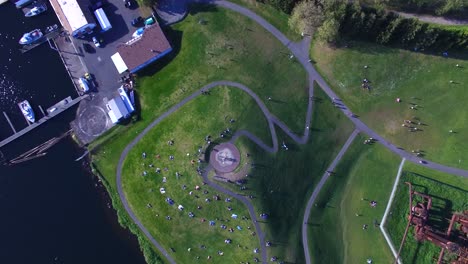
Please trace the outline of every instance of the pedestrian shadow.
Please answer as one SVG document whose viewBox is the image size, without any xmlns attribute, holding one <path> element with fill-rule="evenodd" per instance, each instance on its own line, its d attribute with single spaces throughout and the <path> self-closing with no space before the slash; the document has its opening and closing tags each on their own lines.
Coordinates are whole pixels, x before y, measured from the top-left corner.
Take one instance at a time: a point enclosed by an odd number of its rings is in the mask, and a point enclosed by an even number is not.
<svg viewBox="0 0 468 264">
<path fill-rule="evenodd" d="M 280 100 L 276 99 L 270 99 L 272 100 L 268 100 L 274 103 L 287 104 L 287 102 L 285 101 Z"/>
</svg>

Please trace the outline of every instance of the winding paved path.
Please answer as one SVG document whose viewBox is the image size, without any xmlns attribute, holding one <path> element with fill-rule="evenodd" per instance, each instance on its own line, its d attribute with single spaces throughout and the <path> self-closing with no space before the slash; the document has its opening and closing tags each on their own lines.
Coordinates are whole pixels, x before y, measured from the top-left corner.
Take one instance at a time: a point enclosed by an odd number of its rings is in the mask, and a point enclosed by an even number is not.
<svg viewBox="0 0 468 264">
<path fill-rule="evenodd" d="M 390 11 L 398 14 L 403 17 L 408 18 L 415 18 L 423 22 L 438 24 L 443 25 L 455 25 L 457 26 L 468 25 L 468 20 L 458 19 L 454 19 L 438 16 L 434 16 L 425 14 L 421 14 L 411 13 L 399 11 L 392 10 Z"/>
<path fill-rule="evenodd" d="M 304 250 L 306 262 L 307 264 L 311 263 L 308 240 L 308 219 L 310 214 L 311 208 L 315 201 L 322 188 L 328 179 L 332 174 L 328 172 L 333 172 L 336 166 L 351 144 L 360 131 L 355 129 L 349 137 L 333 161 L 329 166 L 318 184 L 315 188 L 307 203 L 303 220 L 302 229 L 302 239 Z"/>
<path fill-rule="evenodd" d="M 275 124 L 279 127 L 297 143 L 303 144 L 308 140 L 312 111 L 312 100 L 309 100 L 306 117 L 303 136 L 299 136 L 292 132 L 285 124 L 270 113 L 264 104 L 255 93 L 242 84 L 226 81 L 221 81 L 208 84 L 202 88 L 172 107 L 156 119 L 147 127 L 141 132 L 137 136 L 134 140 L 127 145 L 121 154 L 117 167 L 117 187 L 120 198 L 126 211 L 135 223 L 149 239 L 154 246 L 160 250 L 170 263 L 175 263 L 174 259 L 167 252 L 152 236 L 149 232 L 135 215 L 129 205 L 122 187 L 122 169 L 125 158 L 131 149 L 154 127 L 185 104 L 200 94 L 203 89 L 205 91 L 217 86 L 229 86 L 240 89 L 248 93 L 257 103 L 263 112 L 268 122 L 272 138 L 273 146 L 269 146 L 249 132 L 244 130 L 238 131 L 234 136 L 232 140 L 236 139 L 240 136 L 245 136 L 252 140 L 266 151 L 270 152 L 274 152 L 278 151 L 278 141 L 275 129 Z M 299 63 L 300 62 L 308 73 L 309 89 L 309 98 L 312 98 L 313 92 L 313 82 L 318 83 L 328 96 L 341 105 L 340 110 L 354 123 L 357 128 L 348 140 L 343 148 L 330 166 L 334 167 L 341 157 L 349 144 L 350 140 L 354 137 L 358 130 L 367 134 L 375 139 L 387 148 L 402 157 L 414 163 L 419 163 L 420 159 L 391 144 L 368 127 L 351 113 L 313 67 L 309 61 L 308 47 L 310 46 L 311 37 L 305 37 L 302 42 L 296 43 L 292 42 L 278 30 L 262 18 L 251 11 L 245 8 L 229 2 L 220 0 L 191 0 L 192 2 L 203 3 L 211 3 L 240 13 L 254 20 L 272 34 L 293 53 Z M 212 187 L 218 190 L 234 197 L 246 205 L 256 228 L 261 245 L 262 261 L 267 263 L 264 235 L 256 221 L 256 215 L 253 207 L 249 200 L 210 181 L 207 176 L 207 171 L 203 176 L 206 182 Z M 444 172 L 466 177 L 468 177 L 468 171 L 450 167 L 432 162 L 428 162 L 420 165 Z M 322 178 L 323 182 L 315 189 L 309 202 L 312 204 L 326 178 Z M 304 250 L 307 258 L 307 262 L 310 263 L 310 255 L 308 251 L 308 246 L 304 246 Z M 307 233 L 303 228 L 303 239 L 304 245 L 307 245 Z M 304 219 L 308 219 L 310 208 L 304 216 Z"/>
<path fill-rule="evenodd" d="M 126 211 L 135 223 L 155 246 L 160 250 L 170 263 L 176 263 L 165 249 L 156 241 L 136 216 L 130 206 L 124 192 L 122 184 L 122 170 L 125 159 L 131 149 L 153 128 L 170 115 L 176 111 L 188 102 L 202 94 L 202 91 L 206 91 L 219 86 L 227 86 L 242 90 L 251 96 L 257 103 L 264 115 L 269 125 L 270 133 L 272 137 L 273 146 L 269 146 L 260 139 L 248 131 L 244 130 L 237 131 L 231 139 L 231 143 L 241 136 L 245 136 L 254 142 L 267 152 L 273 153 L 279 151 L 278 142 L 275 125 L 279 127 L 296 142 L 300 144 L 305 144 L 308 138 L 310 121 L 312 114 L 312 105 L 313 101 L 309 100 L 306 117 L 304 135 L 301 137 L 293 133 L 284 123 L 280 121 L 271 113 L 257 94 L 244 85 L 235 82 L 227 81 L 217 81 L 209 84 L 201 88 L 172 107 L 156 119 L 148 126 L 129 144 L 124 149 L 120 157 L 117 168 L 117 187 L 120 198 Z M 267 256 L 265 244 L 265 236 L 259 225 L 254 208 L 250 201 L 242 195 L 233 192 L 212 182 L 207 176 L 212 167 L 208 166 L 202 176 L 204 180 L 208 185 L 217 190 L 233 197 L 242 202 L 248 209 L 249 213 L 257 232 L 260 244 L 262 261 L 265 263 L 267 262 Z M 313 96 L 313 85 L 309 85 L 309 96 Z"/>
</svg>

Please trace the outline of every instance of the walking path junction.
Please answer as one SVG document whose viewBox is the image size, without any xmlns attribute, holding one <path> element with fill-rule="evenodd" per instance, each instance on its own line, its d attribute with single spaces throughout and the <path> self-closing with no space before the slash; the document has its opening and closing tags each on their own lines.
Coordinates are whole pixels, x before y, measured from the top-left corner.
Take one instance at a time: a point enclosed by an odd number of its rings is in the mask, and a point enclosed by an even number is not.
<svg viewBox="0 0 468 264">
<path fill-rule="evenodd" d="M 258 95 L 242 84 L 228 81 L 219 81 L 208 84 L 181 101 L 157 118 L 136 136 L 134 140 L 127 145 L 121 154 L 117 167 L 116 173 L 118 194 L 128 214 L 150 241 L 167 259 L 171 263 L 175 263 L 174 259 L 167 252 L 148 231 L 134 213 L 129 204 L 122 186 L 122 172 L 123 164 L 127 155 L 138 142 L 153 128 L 166 118 L 191 100 L 212 88 L 219 86 L 227 86 L 243 90 L 255 100 L 267 120 L 272 138 L 273 146 L 269 146 L 248 131 L 244 130 L 237 131 L 231 140 L 233 143 L 239 136 L 245 136 L 254 142 L 267 152 L 273 153 L 278 151 L 278 142 L 275 125 L 280 128 L 297 143 L 302 144 L 306 143 L 309 137 L 309 130 L 312 112 L 313 85 L 315 81 L 335 103 L 340 105 L 340 109 L 354 124 L 356 128 L 344 146 L 330 166 L 329 171 L 333 169 L 339 161 L 358 131 L 367 134 L 388 149 L 409 161 L 415 163 L 420 163 L 421 159 L 390 143 L 371 129 L 352 113 L 338 97 L 310 63 L 308 50 L 311 41 L 311 37 L 305 37 L 301 42 L 292 42 L 276 28 L 256 14 L 248 9 L 227 1 L 219 0 L 192 0 L 192 2 L 210 4 L 229 9 L 246 16 L 258 23 L 277 38 L 281 43 L 289 49 L 294 56 L 303 66 L 308 73 L 309 89 L 309 100 L 304 128 L 304 134 L 299 136 L 292 132 L 283 122 L 273 115 L 269 111 Z M 221 192 L 233 196 L 247 206 L 250 216 L 254 223 L 261 245 L 262 262 L 267 263 L 267 256 L 265 247 L 264 234 L 256 220 L 256 215 L 252 203 L 247 199 L 210 181 L 207 176 L 212 167 L 208 167 L 202 175 L 207 184 Z M 468 177 L 468 171 L 431 162 L 424 162 L 421 166 L 464 177 Z M 328 176 L 324 176 L 313 192 L 304 216 L 304 225 L 309 216 L 310 207 Z M 304 251 L 307 258 L 307 263 L 310 263 L 310 255 L 307 243 L 307 228 L 303 226 L 302 235 L 304 243 Z"/>
</svg>

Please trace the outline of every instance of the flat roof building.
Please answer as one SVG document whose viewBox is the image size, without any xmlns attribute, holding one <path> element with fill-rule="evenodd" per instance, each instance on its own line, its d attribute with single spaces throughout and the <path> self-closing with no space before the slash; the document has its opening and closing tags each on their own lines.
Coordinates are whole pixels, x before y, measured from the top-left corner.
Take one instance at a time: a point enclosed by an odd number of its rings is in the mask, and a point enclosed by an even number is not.
<svg viewBox="0 0 468 264">
<path fill-rule="evenodd" d="M 121 86 L 118 90 L 119 95 L 108 101 L 106 105 L 107 111 L 112 123 L 117 123 L 122 119 L 128 118 L 135 110 L 135 109 L 130 100 L 127 94 Z"/>
<path fill-rule="evenodd" d="M 134 73 L 142 69 L 172 51 L 172 48 L 157 22 L 156 23 L 145 28 L 143 33 L 124 44 L 120 44 L 117 48 L 118 52 L 111 57 L 119 73 L 127 71 Z"/>
<path fill-rule="evenodd" d="M 79 37 L 85 34 L 91 33 L 96 26 L 94 19 L 91 13 L 88 9 L 86 5 L 90 3 L 83 0 L 49 0 L 58 18 L 65 30 L 66 30 L 74 37 Z"/>
<path fill-rule="evenodd" d="M 123 118 L 129 117 L 129 113 L 130 114 L 125 106 L 123 101 L 120 96 L 112 99 L 106 104 L 106 107 L 108 111 L 108 114 L 111 120 L 114 125 L 116 123 Z"/>
</svg>

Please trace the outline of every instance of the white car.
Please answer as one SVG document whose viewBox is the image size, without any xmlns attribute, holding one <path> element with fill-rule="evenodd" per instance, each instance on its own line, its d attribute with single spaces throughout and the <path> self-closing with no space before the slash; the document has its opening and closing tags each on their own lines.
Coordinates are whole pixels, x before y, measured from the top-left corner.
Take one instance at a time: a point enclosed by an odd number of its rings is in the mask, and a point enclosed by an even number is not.
<svg viewBox="0 0 468 264">
<path fill-rule="evenodd" d="M 93 37 L 92 40 L 94 44 L 98 49 L 101 45 L 97 38 L 95 37 Z"/>
</svg>

